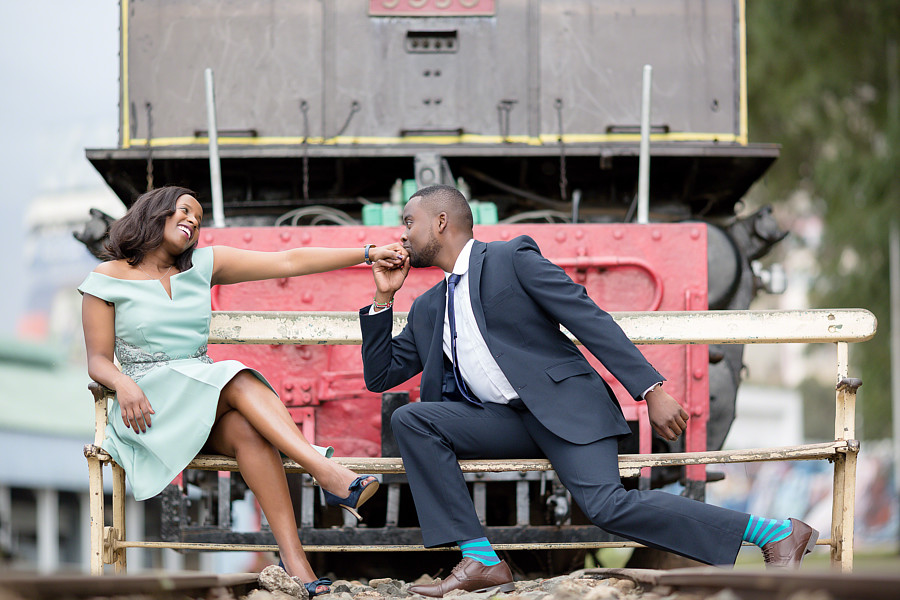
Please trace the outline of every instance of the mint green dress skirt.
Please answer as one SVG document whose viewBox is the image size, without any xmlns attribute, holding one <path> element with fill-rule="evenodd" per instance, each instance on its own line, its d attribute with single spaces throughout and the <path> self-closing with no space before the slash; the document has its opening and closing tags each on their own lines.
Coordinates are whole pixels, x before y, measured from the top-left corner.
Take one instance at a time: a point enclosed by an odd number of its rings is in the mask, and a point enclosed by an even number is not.
<svg viewBox="0 0 900 600">
<path fill-rule="evenodd" d="M 115 353 L 123 373 L 133 378 L 146 395 L 155 413 L 152 417 L 152 426 L 144 433 L 137 434 L 123 423 L 119 404 L 115 400 L 108 408 L 108 424 L 102 446 L 125 471 L 135 498 L 145 500 L 158 494 L 176 477 L 204 446 L 212 428 L 221 391 L 239 372 L 247 369 L 275 391 L 260 373 L 234 360 L 214 362 L 206 355 L 211 315 L 210 285 L 213 268 L 213 248 L 195 249 L 192 268 L 171 277 L 171 299 L 159 280 L 124 280 L 92 272 L 78 288 L 80 292 L 95 296 L 115 305 Z M 332 449 L 316 448 L 329 457 Z"/>
</svg>

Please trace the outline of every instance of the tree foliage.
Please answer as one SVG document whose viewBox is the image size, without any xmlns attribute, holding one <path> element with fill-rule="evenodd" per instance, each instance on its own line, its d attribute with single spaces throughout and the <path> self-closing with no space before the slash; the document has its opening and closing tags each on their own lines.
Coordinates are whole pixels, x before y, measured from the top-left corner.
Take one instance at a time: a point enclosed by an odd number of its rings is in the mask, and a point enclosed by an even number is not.
<svg viewBox="0 0 900 600">
<path fill-rule="evenodd" d="M 873 439 L 891 436 L 888 238 L 890 221 L 900 221 L 900 64 L 900 0 L 816 0 L 812 1 L 748 0 L 747 9 L 749 126 L 752 141 L 781 143 L 782 155 L 764 179 L 765 193 L 773 203 L 799 195 L 812 199 L 811 208 L 822 216 L 825 228 L 817 253 L 818 272 L 810 291 L 813 306 L 869 308 L 878 318 L 879 332 L 872 341 L 854 347 L 851 356 L 854 373 L 861 373 L 865 385 L 860 389 L 864 437 Z"/>
</svg>

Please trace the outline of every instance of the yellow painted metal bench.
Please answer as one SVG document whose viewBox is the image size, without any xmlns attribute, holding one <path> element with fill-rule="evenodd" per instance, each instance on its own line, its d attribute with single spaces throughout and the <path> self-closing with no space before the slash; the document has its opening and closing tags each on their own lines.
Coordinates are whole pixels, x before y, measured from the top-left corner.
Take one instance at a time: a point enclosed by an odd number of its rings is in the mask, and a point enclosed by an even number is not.
<svg viewBox="0 0 900 600">
<path fill-rule="evenodd" d="M 849 376 L 849 344 L 865 341 L 874 336 L 877 324 L 873 314 L 863 309 L 821 309 L 792 311 L 614 312 L 613 317 L 635 344 L 721 344 L 828 343 L 836 345 L 835 371 L 836 411 L 834 441 L 787 447 L 644 455 L 620 455 L 619 464 L 622 477 L 636 476 L 642 467 L 790 460 L 830 460 L 834 465 L 834 482 L 831 537 L 818 543 L 830 546 L 833 566 L 845 571 L 852 571 L 856 462 L 859 444 L 855 437 L 854 413 L 857 389 L 862 382 Z M 89 385 L 95 399 L 96 430 L 94 443 L 84 446 L 90 474 L 91 532 L 91 573 L 101 574 L 104 564 L 114 564 L 117 573 L 126 571 L 126 549 L 131 547 L 194 550 L 274 550 L 275 546 L 128 541 L 125 534 L 125 473 L 101 447 L 107 422 L 107 406 L 113 392 L 96 383 Z M 221 312 L 213 313 L 209 342 L 231 344 L 362 344 L 357 312 Z M 545 459 L 511 460 L 460 460 L 463 472 L 512 472 L 553 470 Z M 365 458 L 347 457 L 335 459 L 354 471 L 379 474 L 404 473 L 401 458 Z M 224 456 L 198 455 L 186 468 L 219 471 L 238 471 L 236 460 Z M 113 483 L 112 526 L 104 526 L 103 464 L 110 463 Z M 307 546 L 307 551 L 423 550 L 422 546 Z M 631 543 L 540 544 L 541 549 L 635 545 Z M 393 333 L 401 331 L 407 315 L 396 313 Z M 286 472 L 306 472 L 296 463 L 285 458 Z M 496 549 L 518 549 L 533 546 L 526 544 L 495 544 Z"/>
</svg>

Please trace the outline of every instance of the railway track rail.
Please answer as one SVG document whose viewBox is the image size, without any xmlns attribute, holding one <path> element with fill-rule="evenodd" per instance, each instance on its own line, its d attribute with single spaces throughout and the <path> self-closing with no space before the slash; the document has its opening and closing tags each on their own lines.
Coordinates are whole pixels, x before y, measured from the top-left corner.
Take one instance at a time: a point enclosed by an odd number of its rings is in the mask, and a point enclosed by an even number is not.
<svg viewBox="0 0 900 600">
<path fill-rule="evenodd" d="M 673 600 L 731 599 L 754 600 L 894 600 L 900 596 L 900 574 L 882 574 L 796 571 L 735 571 L 709 567 L 668 570 L 630 569 L 587 569 L 541 584 L 542 580 L 517 582 L 517 592 L 531 598 L 534 590 L 541 589 L 548 594 L 541 600 L 571 599 L 579 595 L 578 582 L 587 579 L 628 579 L 638 587 L 614 596 L 623 600 L 664 597 Z M 77 575 L 39 576 L 32 574 L 0 574 L 0 600 L 101 600 L 105 598 L 152 599 L 188 599 L 221 600 L 240 599 L 258 587 L 257 574 L 247 573 L 227 575 L 151 573 L 141 575 L 95 576 Z M 377 591 L 368 587 L 364 597 L 373 600 L 379 595 L 386 600 L 397 600 L 397 593 L 383 593 L 380 585 Z M 560 579 L 570 579 L 574 586 L 546 585 Z M 401 592 L 398 597 L 423 598 Z M 592 587 L 584 587 L 582 596 L 588 596 Z M 407 587 L 398 582 L 403 590 Z"/>
<path fill-rule="evenodd" d="M 900 597 L 900 574 L 876 574 L 802 571 L 735 571 L 712 567 L 668 570 L 628 569 L 612 569 L 600 568 L 583 570 L 584 576 L 592 577 L 631 579 L 643 589 L 665 597 L 716 598 L 726 597 L 717 595 L 723 590 L 728 590 L 732 593 L 729 597 L 744 600 L 813 600 L 895 600 Z"/>
<path fill-rule="evenodd" d="M 32 574 L 0 574 L 0 600 L 77 600 L 91 598 L 97 599 L 118 597 L 136 600 L 141 598 L 172 599 L 201 598 L 211 600 L 236 599 L 246 595 L 252 590 L 257 588 L 258 574 L 254 573 L 229 574 L 225 575 L 157 572 L 147 574 L 97 577 L 85 575 L 56 575 L 44 576 Z"/>
</svg>

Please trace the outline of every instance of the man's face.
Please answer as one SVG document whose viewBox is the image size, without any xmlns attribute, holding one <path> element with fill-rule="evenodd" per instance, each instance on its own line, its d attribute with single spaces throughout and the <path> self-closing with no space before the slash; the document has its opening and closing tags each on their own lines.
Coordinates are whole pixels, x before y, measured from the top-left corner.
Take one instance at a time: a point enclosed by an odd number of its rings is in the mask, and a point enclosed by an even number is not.
<svg viewBox="0 0 900 600">
<path fill-rule="evenodd" d="M 403 213 L 404 232 L 400 239 L 410 258 L 410 266 L 418 268 L 433 266 L 435 258 L 442 248 L 434 232 L 435 217 L 431 215 L 421 206 L 420 197 L 415 197 L 408 202 Z"/>
</svg>

